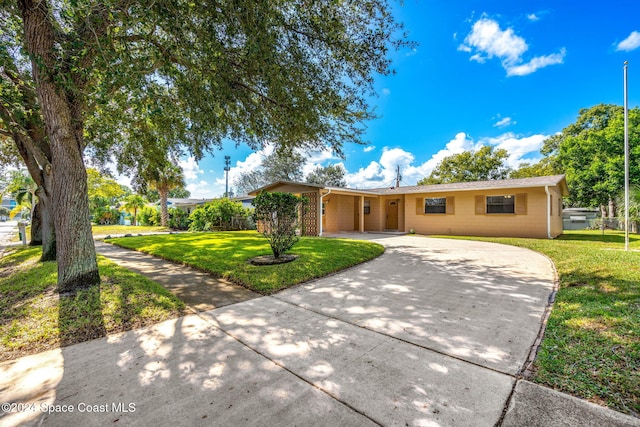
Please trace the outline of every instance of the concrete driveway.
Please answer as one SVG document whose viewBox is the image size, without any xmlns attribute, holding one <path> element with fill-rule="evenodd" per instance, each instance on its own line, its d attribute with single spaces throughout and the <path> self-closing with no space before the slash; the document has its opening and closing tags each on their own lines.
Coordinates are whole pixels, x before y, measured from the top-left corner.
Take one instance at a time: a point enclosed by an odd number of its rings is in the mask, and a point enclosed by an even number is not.
<svg viewBox="0 0 640 427">
<path fill-rule="evenodd" d="M 407 236 L 366 236 L 387 246 L 384 256 L 346 271 L 281 292 L 275 296 L 257 298 L 126 333 L 0 364 L 0 401 L 34 404 L 21 411 L 1 412 L 0 424 L 89 425 L 347 425 L 494 426 L 502 417 L 516 383 L 515 375 L 521 370 L 538 333 L 555 278 L 553 265 L 547 258 L 527 250 L 486 243 Z"/>
</svg>

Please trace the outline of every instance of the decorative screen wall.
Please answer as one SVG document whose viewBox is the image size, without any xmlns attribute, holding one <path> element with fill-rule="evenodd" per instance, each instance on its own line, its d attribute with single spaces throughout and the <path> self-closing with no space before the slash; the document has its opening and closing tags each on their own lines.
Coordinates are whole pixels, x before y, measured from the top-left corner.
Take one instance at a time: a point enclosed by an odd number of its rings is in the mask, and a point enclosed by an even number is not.
<svg viewBox="0 0 640 427">
<path fill-rule="evenodd" d="M 308 192 L 306 193 L 301 193 L 302 197 L 305 197 L 308 201 L 307 205 L 303 208 L 302 217 L 302 235 L 307 236 L 319 236 L 318 223 L 318 207 L 319 203 L 318 198 L 318 192 Z"/>
</svg>

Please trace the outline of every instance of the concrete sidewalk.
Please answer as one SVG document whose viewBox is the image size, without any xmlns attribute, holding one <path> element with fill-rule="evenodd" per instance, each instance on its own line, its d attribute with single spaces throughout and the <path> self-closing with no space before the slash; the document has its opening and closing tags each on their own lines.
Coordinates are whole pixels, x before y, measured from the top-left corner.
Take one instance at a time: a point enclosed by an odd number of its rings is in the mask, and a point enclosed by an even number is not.
<svg viewBox="0 0 640 427">
<path fill-rule="evenodd" d="M 95 241 L 96 251 L 120 265 L 130 270 L 143 275 L 160 284 L 177 296 L 194 312 L 199 312 L 209 310 L 259 297 L 260 295 L 245 288 L 236 285 L 222 278 L 216 278 L 209 274 L 196 269 L 180 265 L 143 253 L 126 249 L 100 241 Z"/>
<path fill-rule="evenodd" d="M 0 401 L 17 403 L 0 413 L 0 425 L 219 425 L 286 425 L 537 426 L 640 426 L 639 420 L 518 379 L 539 329 L 549 294 L 553 291 L 554 275 L 549 259 L 524 249 L 484 243 L 431 239 L 414 236 L 366 236 L 386 245 L 386 253 L 375 260 L 337 274 L 290 289 L 270 297 L 251 298 L 141 329 L 0 364 Z M 184 276 L 186 283 L 202 281 L 202 277 Z M 127 251 L 118 255 L 123 263 L 133 255 Z M 154 269 L 167 269 L 161 260 Z M 107 256 L 107 247 L 98 249 Z"/>
</svg>

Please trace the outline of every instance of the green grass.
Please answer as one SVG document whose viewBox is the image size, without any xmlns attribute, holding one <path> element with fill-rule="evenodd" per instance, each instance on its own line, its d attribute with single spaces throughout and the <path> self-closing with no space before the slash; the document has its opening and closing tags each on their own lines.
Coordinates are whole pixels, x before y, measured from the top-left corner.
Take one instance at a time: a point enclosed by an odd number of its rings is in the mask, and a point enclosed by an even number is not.
<svg viewBox="0 0 640 427">
<path fill-rule="evenodd" d="M 570 231 L 554 240 L 460 237 L 465 239 L 495 242 L 528 248 L 546 255 L 553 261 L 558 271 L 560 286 L 547 326 L 544 339 L 536 360 L 533 381 L 598 403 L 628 414 L 640 415 L 640 235 L 630 235 L 630 251 L 624 251 L 624 234 L 616 231 Z"/>
<path fill-rule="evenodd" d="M 0 360 L 7 360 L 152 324 L 184 314 L 184 304 L 158 284 L 118 266 L 105 258 L 98 255 L 98 262 L 102 281 L 101 285 L 78 291 L 75 295 L 60 295 L 56 292 L 57 266 L 55 262 L 39 263 L 40 247 L 17 249 L 0 259 Z"/>
<path fill-rule="evenodd" d="M 180 263 L 186 264 L 224 278 L 263 294 L 268 294 L 314 278 L 321 277 L 379 256 L 385 250 L 381 245 L 369 242 L 341 239 L 331 239 L 315 237 L 303 237 L 288 253 L 299 255 L 295 261 L 281 265 L 255 266 L 247 261 L 256 256 L 272 254 L 266 239 L 255 231 L 235 232 L 196 233 L 120 238 L 108 241 L 127 248 L 134 249 Z"/>
<path fill-rule="evenodd" d="M 150 233 L 171 231 L 169 228 L 160 226 L 136 226 L 114 225 L 98 225 L 92 224 L 92 231 L 94 236 L 121 235 L 127 234 Z M 31 236 L 31 227 L 30 225 L 26 227 L 27 242 L 29 241 Z M 17 231 L 12 238 L 12 241 L 16 242 L 20 241 Z"/>
<path fill-rule="evenodd" d="M 125 234 L 148 233 L 170 231 L 170 229 L 166 227 L 158 226 L 136 226 L 114 225 L 92 225 L 93 236 L 102 236 L 118 234 Z"/>
</svg>

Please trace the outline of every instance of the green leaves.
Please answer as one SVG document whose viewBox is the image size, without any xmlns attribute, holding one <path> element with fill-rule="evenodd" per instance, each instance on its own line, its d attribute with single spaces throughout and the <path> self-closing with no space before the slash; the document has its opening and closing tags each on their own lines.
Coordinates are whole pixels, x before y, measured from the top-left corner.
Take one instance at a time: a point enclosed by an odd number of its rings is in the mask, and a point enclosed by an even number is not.
<svg viewBox="0 0 640 427">
<path fill-rule="evenodd" d="M 212 201 L 196 208 L 189 216 L 190 223 L 189 228 L 192 231 L 197 231 L 228 230 L 234 229 L 233 224 L 234 220 L 238 220 L 245 221 L 249 216 L 249 210 L 243 207 L 241 203 L 232 201 L 226 198 Z"/>
<path fill-rule="evenodd" d="M 418 185 L 424 185 L 448 183 L 465 182 L 488 180 L 505 179 L 509 176 L 510 169 L 505 162 L 508 156 L 508 152 L 504 149 L 496 149 L 491 146 L 484 146 L 475 152 L 468 151 L 446 157 L 439 163 L 429 176 L 418 182 Z"/>
<path fill-rule="evenodd" d="M 276 192 L 261 192 L 253 201 L 255 208 L 253 216 L 260 232 L 267 238 L 271 247 L 274 257 L 278 258 L 293 246 L 299 239 L 297 232 L 299 227 L 300 207 L 305 203 L 305 199 L 290 193 Z"/>
<path fill-rule="evenodd" d="M 545 144 L 550 155 L 566 175 L 570 191 L 570 205 L 594 207 L 608 204 L 609 200 L 614 200 L 624 187 L 624 112 L 621 106 L 601 104 L 588 109 L 582 109 L 575 123 L 563 129 L 562 133 L 553 137 L 551 141 Z M 630 178 L 632 184 L 640 184 L 640 109 L 636 108 L 629 111 Z"/>
</svg>

